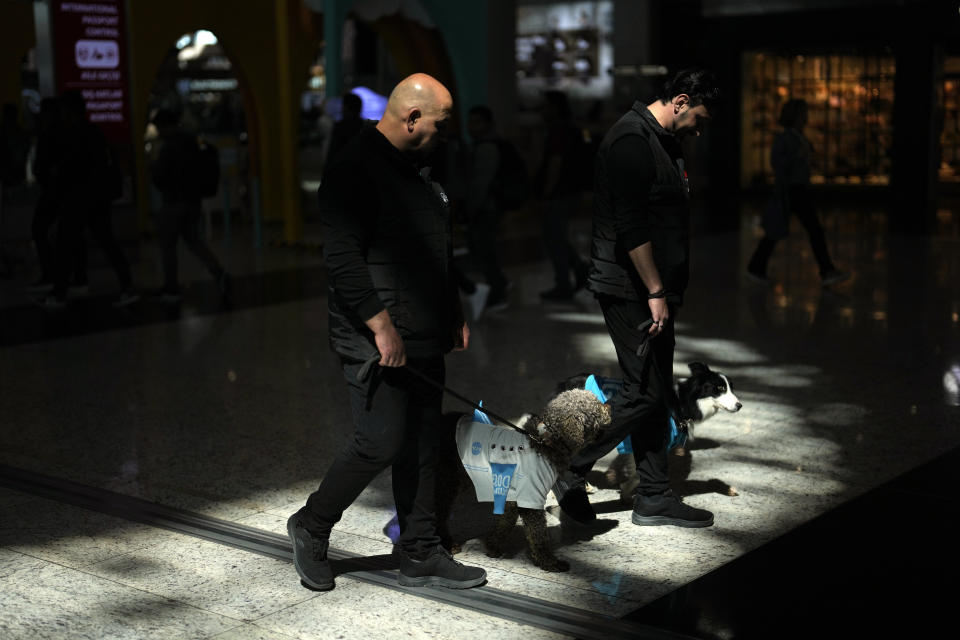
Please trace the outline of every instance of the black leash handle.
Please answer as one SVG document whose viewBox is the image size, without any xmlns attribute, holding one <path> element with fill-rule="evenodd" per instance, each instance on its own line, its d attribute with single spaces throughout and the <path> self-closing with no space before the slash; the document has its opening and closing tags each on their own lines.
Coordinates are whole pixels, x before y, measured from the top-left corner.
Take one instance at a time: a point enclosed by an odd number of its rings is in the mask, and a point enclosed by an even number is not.
<svg viewBox="0 0 960 640">
<path fill-rule="evenodd" d="M 525 435 L 536 441 L 537 437 L 524 430 L 510 421 L 495 413 L 487 408 L 483 407 L 433 379 L 407 364 L 405 367 L 408 371 L 432 386 L 451 395 L 462 402 Z M 357 373 L 357 380 L 361 382 L 367 378 L 371 369 L 381 358 L 380 354 L 376 353 L 366 360 Z"/>
<path fill-rule="evenodd" d="M 644 359 L 649 355 L 652 361 L 652 367 L 655 371 L 664 390 L 664 404 L 679 428 L 681 424 L 680 413 L 679 409 L 680 405 L 679 399 L 671 383 L 670 385 L 660 369 L 656 357 L 652 354 L 648 354 L 650 347 L 650 340 L 656 338 L 645 331 L 654 323 L 652 317 L 639 324 L 637 328 L 644 337 L 636 352 L 637 356 Z"/>
</svg>

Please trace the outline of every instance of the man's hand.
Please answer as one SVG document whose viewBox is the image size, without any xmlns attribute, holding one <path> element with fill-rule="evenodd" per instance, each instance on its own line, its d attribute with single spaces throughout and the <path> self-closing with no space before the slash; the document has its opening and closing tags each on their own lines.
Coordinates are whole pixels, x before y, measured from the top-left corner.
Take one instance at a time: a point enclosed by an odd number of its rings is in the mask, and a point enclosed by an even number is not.
<svg viewBox="0 0 960 640">
<path fill-rule="evenodd" d="M 406 363 L 405 347 L 401 337 L 392 322 L 387 311 L 383 310 L 365 322 L 373 332 L 376 345 L 381 357 L 378 365 L 386 367 L 403 367 Z"/>
<path fill-rule="evenodd" d="M 464 322 L 461 327 L 454 330 L 454 351 L 463 351 L 467 349 L 469 345 L 470 331 L 466 322 Z"/>
<path fill-rule="evenodd" d="M 649 307 L 651 311 L 651 317 L 653 321 L 648 332 L 652 336 L 659 335 L 669 318 L 669 309 L 665 298 L 653 298 L 648 300 Z"/>
</svg>

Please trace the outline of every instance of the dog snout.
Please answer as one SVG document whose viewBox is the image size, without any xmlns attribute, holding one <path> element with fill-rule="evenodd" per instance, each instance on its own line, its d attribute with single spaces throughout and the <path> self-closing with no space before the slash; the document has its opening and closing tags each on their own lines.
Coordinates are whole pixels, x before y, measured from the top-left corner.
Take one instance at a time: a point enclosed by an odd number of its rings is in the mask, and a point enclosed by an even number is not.
<svg viewBox="0 0 960 640">
<path fill-rule="evenodd" d="M 735 405 L 734 411 L 739 411 L 742 407 L 742 403 L 738 401 Z"/>
</svg>

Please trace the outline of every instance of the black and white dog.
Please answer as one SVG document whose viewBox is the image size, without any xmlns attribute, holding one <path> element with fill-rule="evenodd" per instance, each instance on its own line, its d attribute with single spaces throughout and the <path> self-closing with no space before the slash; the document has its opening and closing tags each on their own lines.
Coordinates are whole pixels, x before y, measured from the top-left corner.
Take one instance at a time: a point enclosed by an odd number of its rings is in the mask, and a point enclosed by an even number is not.
<svg viewBox="0 0 960 640">
<path fill-rule="evenodd" d="M 687 481 L 691 463 L 687 446 L 693 439 L 694 427 L 721 412 L 738 412 L 743 405 L 733 391 L 728 377 L 721 372 L 710 369 L 708 365 L 698 362 L 688 363 L 690 377 L 680 378 L 674 387 L 679 403 L 676 417 L 679 424 L 672 425 L 673 430 L 680 429 L 683 433 L 683 438 L 676 438 L 676 433 L 671 433 L 671 439 L 677 439 L 681 443 L 671 450 L 678 464 L 671 464 L 671 480 L 683 485 L 692 492 L 715 492 L 730 496 L 738 495 L 735 488 L 719 480 L 703 481 Z M 629 455 L 620 455 L 605 473 L 607 485 L 619 486 L 623 497 L 628 497 L 637 481 Z M 591 375 L 582 373 L 561 381 L 557 386 L 556 393 L 572 388 L 585 388 Z M 607 379 L 600 384 L 614 391 L 619 387 L 620 381 Z"/>
<path fill-rule="evenodd" d="M 710 369 L 708 365 L 698 362 L 688 363 L 691 374 L 688 378 L 680 378 L 675 387 L 676 394 L 679 400 L 679 419 L 682 428 L 688 428 L 692 437 L 692 427 L 714 416 L 721 411 L 736 412 L 742 408 L 742 404 L 734 393 L 726 374 Z M 561 381 L 557 386 L 556 393 L 575 388 L 584 388 L 590 375 L 581 373 Z M 612 381 L 618 386 L 619 381 Z"/>
</svg>

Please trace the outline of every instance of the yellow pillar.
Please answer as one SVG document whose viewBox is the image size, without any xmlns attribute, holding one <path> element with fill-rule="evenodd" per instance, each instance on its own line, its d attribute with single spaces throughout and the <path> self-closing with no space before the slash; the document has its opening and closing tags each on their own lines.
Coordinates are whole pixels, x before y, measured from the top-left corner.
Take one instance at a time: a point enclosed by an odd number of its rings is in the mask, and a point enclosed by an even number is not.
<svg viewBox="0 0 960 640">
<path fill-rule="evenodd" d="M 280 116 L 277 123 L 276 156 L 276 202 L 284 223 L 284 239 L 291 243 L 300 240 L 302 233 L 302 214 L 300 204 L 298 124 L 299 102 L 294 90 L 303 84 L 304 79 L 291 77 L 292 72 L 300 66 L 292 64 L 291 50 L 294 46 L 291 30 L 292 13 L 290 4 L 291 0 L 276 0 L 275 5 L 275 20 L 277 55 L 277 62 L 275 75 L 277 107 Z M 264 188 L 264 208 L 273 205 L 267 198 L 267 190 Z"/>
</svg>

